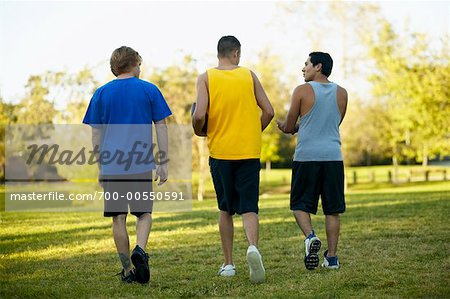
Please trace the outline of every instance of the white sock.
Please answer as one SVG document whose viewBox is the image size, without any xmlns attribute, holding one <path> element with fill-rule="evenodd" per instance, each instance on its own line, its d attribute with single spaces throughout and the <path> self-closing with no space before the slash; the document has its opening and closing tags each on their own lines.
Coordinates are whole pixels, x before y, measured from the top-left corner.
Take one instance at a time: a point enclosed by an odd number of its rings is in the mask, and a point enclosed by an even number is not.
<svg viewBox="0 0 450 299">
<path fill-rule="evenodd" d="M 248 248 L 248 250 L 256 250 L 257 252 L 257 247 L 254 245 L 250 245 Z"/>
</svg>

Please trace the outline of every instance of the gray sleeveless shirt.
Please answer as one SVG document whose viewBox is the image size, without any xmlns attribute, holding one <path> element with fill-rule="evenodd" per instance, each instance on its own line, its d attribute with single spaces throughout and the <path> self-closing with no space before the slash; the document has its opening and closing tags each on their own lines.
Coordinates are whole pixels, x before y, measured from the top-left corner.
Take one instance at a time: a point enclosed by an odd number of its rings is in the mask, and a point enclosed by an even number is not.
<svg viewBox="0 0 450 299">
<path fill-rule="evenodd" d="M 341 144 L 339 130 L 339 126 L 341 119 L 341 115 L 337 103 L 337 84 L 333 83 L 322 83 L 311 81 L 309 83 L 313 89 L 315 96 L 315 102 L 312 108 L 307 114 L 300 118 L 297 143 L 294 156 L 294 161 L 342 161 Z"/>
</svg>

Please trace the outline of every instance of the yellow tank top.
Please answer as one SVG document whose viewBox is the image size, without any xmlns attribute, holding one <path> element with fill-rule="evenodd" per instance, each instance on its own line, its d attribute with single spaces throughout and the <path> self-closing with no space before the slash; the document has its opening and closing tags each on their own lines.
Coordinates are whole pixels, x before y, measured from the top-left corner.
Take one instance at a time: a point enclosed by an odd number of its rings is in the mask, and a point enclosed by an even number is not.
<svg viewBox="0 0 450 299">
<path fill-rule="evenodd" d="M 219 70 L 214 68 L 207 70 L 209 90 L 209 102 L 207 136 L 210 156 L 217 159 L 236 160 L 256 158 L 260 159 L 261 145 L 261 135 L 262 131 L 260 117 L 260 111 L 255 98 L 253 80 L 250 70 L 242 67 L 239 67 L 232 70 Z"/>
</svg>

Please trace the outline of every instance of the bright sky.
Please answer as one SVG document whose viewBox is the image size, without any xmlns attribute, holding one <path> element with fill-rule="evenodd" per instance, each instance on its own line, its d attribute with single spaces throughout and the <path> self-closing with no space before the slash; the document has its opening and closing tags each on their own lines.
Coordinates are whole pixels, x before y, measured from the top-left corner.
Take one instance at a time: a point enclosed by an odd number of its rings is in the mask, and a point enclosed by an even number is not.
<svg viewBox="0 0 450 299">
<path fill-rule="evenodd" d="M 42 73 L 47 70 L 76 72 L 86 66 L 96 66 L 95 73 L 99 82 L 105 82 L 110 77 L 108 60 L 112 51 L 119 46 L 127 45 L 136 49 L 143 56 L 145 66 L 163 66 L 176 62 L 185 54 L 192 54 L 198 61 L 199 70 L 216 65 L 216 44 L 220 36 L 231 34 L 237 36 L 243 46 L 241 64 L 245 65 L 253 61 L 256 54 L 267 46 L 271 47 L 274 53 L 283 56 L 288 77 L 297 75 L 309 51 L 309 46 L 300 39 L 293 41 L 286 37 L 295 35 L 297 31 L 280 33 L 280 27 L 276 24 L 281 22 L 282 10 L 276 2 L 240 2 L 236 1 L 218 2 L 102 2 L 0 2 L 0 35 L 1 39 L 0 56 L 0 93 L 7 102 L 17 102 L 24 94 L 24 86 L 29 75 Z M 435 41 L 449 31 L 450 2 L 424 2 L 399 1 L 395 2 L 376 2 L 381 6 L 383 14 L 398 28 L 409 24 L 413 29 L 431 34 Z"/>
</svg>

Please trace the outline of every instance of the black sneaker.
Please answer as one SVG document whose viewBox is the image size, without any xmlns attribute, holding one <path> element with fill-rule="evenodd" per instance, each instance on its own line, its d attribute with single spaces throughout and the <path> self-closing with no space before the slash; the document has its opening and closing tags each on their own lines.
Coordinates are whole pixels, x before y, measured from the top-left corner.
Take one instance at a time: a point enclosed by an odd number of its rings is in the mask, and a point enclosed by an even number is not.
<svg viewBox="0 0 450 299">
<path fill-rule="evenodd" d="M 121 275 L 122 282 L 125 283 L 133 283 L 135 280 L 135 274 L 132 269 L 127 276 L 126 274 L 125 276 L 125 271 L 126 270 L 122 269 L 123 270 L 115 275 Z"/>
<path fill-rule="evenodd" d="M 148 263 L 149 257 L 147 253 L 140 247 L 137 244 L 136 246 L 132 253 L 131 258 L 132 262 L 136 269 L 135 274 L 136 281 L 140 283 L 148 283 L 150 279 L 150 272 Z"/>
</svg>

